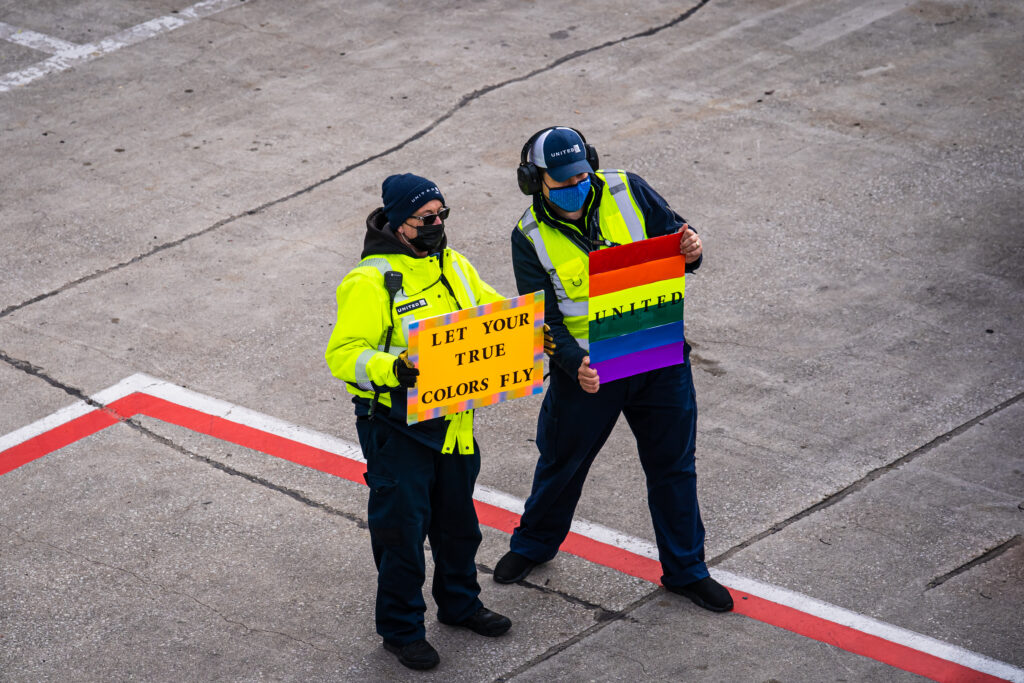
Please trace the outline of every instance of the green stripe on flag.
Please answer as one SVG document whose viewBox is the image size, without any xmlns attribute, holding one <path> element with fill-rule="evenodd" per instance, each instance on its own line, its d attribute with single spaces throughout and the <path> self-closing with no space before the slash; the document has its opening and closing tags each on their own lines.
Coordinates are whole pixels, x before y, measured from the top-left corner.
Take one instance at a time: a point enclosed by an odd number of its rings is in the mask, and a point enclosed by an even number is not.
<svg viewBox="0 0 1024 683">
<path fill-rule="evenodd" d="M 660 307 L 654 306 L 649 307 L 645 310 L 641 307 L 631 312 L 627 309 L 620 315 L 614 314 L 608 317 L 602 317 L 600 322 L 591 320 L 589 324 L 589 342 L 595 342 L 683 320 L 684 300 L 678 300 L 673 303 L 666 303 Z"/>
</svg>

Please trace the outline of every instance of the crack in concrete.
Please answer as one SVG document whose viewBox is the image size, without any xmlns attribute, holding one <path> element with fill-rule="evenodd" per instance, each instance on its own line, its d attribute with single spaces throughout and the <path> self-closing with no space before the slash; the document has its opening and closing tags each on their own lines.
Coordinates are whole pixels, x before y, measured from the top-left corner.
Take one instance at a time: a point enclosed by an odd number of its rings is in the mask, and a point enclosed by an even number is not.
<svg viewBox="0 0 1024 683">
<path fill-rule="evenodd" d="M 275 483 L 256 475 L 233 468 L 212 458 L 195 453 L 146 427 L 133 419 L 124 420 L 125 424 L 152 439 L 192 459 L 203 463 L 232 476 L 240 477 L 248 481 L 285 495 L 305 505 L 345 519 L 353 523 L 360 529 L 368 529 L 368 523 L 357 515 L 340 510 L 322 502 L 314 500 L 301 492 Z"/>
<path fill-rule="evenodd" d="M 634 39 L 649 37 L 685 21 L 706 5 L 711 0 L 699 0 L 694 6 L 667 22 L 636 33 L 563 55 L 544 66 L 523 75 L 477 89 L 461 97 L 457 103 L 433 122 L 397 144 L 345 167 L 333 174 L 304 188 L 241 213 L 220 220 L 207 227 L 155 247 L 128 260 L 81 277 L 53 290 L 38 295 L 22 303 L 9 306 L 0 312 L 0 319 L 29 306 L 62 293 L 84 283 L 129 266 L 212 232 L 239 219 L 261 213 L 275 206 L 304 195 L 354 170 L 400 150 L 428 134 L 471 103 L 489 93 L 513 84 L 525 81 L 575 59 Z M 312 500 L 296 491 L 279 486 L 259 477 L 238 471 L 214 460 L 192 453 L 131 420 L 121 420 L 131 427 L 189 456 L 234 476 L 240 476 L 250 481 L 285 494 L 303 503 L 346 518 L 363 528 L 368 528 L 366 522 L 357 517 Z M 597 611 L 595 616 L 597 623 L 516 670 L 511 676 L 530 668 L 613 622 L 627 617 L 628 613 L 659 592 L 654 591 L 618 613 L 559 591 L 522 582 L 533 588 L 558 595 L 564 599 Z M 67 393 L 96 407 L 107 409 L 88 397 L 81 391 L 60 383 L 49 377 L 38 368 L 25 361 L 19 361 L 0 352 L 0 360 L 34 375 Z"/>
<path fill-rule="evenodd" d="M 1021 534 L 1017 534 L 1006 541 L 984 552 L 977 557 L 967 562 L 947 573 L 935 578 L 926 585 L 925 591 L 930 590 L 963 573 L 964 573 L 975 567 L 990 561 L 996 558 L 1015 546 L 1020 544 L 1022 539 Z"/>
<path fill-rule="evenodd" d="M 635 39 L 649 37 L 674 26 L 689 18 L 711 0 L 698 0 L 697 4 L 670 21 L 636 33 L 566 54 L 526 74 L 481 87 L 463 96 L 443 114 L 427 125 L 403 140 L 382 151 L 346 166 L 329 176 L 284 196 L 266 202 L 256 207 L 222 219 L 207 227 L 155 247 L 128 260 L 83 276 L 50 291 L 40 294 L 21 303 L 11 305 L 0 311 L 0 319 L 29 306 L 57 295 L 85 283 L 139 262 L 159 253 L 200 237 L 245 217 L 256 215 L 276 206 L 309 193 L 363 166 L 397 152 L 428 134 L 473 102 L 492 92 L 529 79 L 552 70 L 565 63 L 595 52 Z"/>
<path fill-rule="evenodd" d="M 494 679 L 495 683 L 502 683 L 508 681 L 540 664 L 615 622 L 628 618 L 634 622 L 639 623 L 633 618 L 627 616 L 637 609 L 664 593 L 660 590 L 655 590 L 645 595 L 626 606 L 623 610 L 616 612 L 614 617 L 596 623 L 573 636 L 551 647 L 539 655 L 512 670 L 501 675 Z M 529 585 L 524 582 L 519 583 Z"/>
<path fill-rule="evenodd" d="M 13 367 L 38 378 L 97 409 L 102 410 L 116 417 L 118 421 L 156 441 L 190 458 L 204 463 L 227 474 L 240 477 L 254 483 L 286 495 L 308 506 L 320 509 L 330 514 L 342 517 L 354 523 L 360 528 L 368 528 L 367 523 L 356 515 L 339 510 L 321 502 L 311 499 L 300 492 L 274 483 L 261 477 L 238 470 L 218 461 L 191 451 L 146 427 L 134 418 L 126 418 L 88 396 L 81 390 L 65 384 L 47 375 L 44 370 L 26 361 L 13 358 L 0 349 L 0 360 L 9 364 Z"/>
<path fill-rule="evenodd" d="M 948 442 L 989 417 L 1013 405 L 1024 398 L 1024 392 L 1012 397 L 912 451 L 889 463 L 870 471 L 860 479 L 848 485 L 817 503 L 812 505 L 782 521 L 773 524 L 767 529 L 739 543 L 708 561 L 708 566 L 713 566 L 721 563 L 754 544 L 809 516 L 836 504 L 853 494 L 862 490 L 879 478 Z"/>
<path fill-rule="evenodd" d="M 821 501 L 751 537 L 708 561 L 709 566 L 717 565 L 750 546 L 806 517 L 836 504 L 886 474 L 946 443 L 991 416 L 1013 405 L 1024 398 L 1024 393 L 1020 393 L 886 465 L 871 471 L 863 477 Z M 521 580 L 519 585 L 553 595 L 596 612 L 594 625 L 555 645 L 523 665 L 494 680 L 507 681 L 552 657 L 610 624 L 622 620 L 638 623 L 630 614 L 662 592 L 657 588 L 619 611 L 614 611 L 564 592 Z M 211 458 L 194 453 L 145 427 L 136 421 L 118 416 L 119 421 L 172 449 L 232 476 L 237 476 L 292 498 L 306 505 L 349 520 L 361 528 L 368 528 L 367 522 L 356 515 L 342 511 L 308 497 L 297 491 L 230 467 Z M 13 358 L 0 350 L 1 360 L 99 409 L 110 411 L 107 407 L 86 396 L 82 391 L 51 378 L 42 369 L 28 362 Z M 930 582 L 926 590 L 937 586 L 955 576 L 996 557 L 1020 542 L 1020 534 L 949 573 Z M 265 631 L 293 639 L 325 652 L 329 652 L 285 633 Z M 478 570 L 491 575 L 494 570 L 478 564 Z M 252 631 L 259 631 L 239 622 L 232 622 Z M 214 611 L 213 607 L 202 605 Z"/>
<path fill-rule="evenodd" d="M 38 378 L 56 388 L 79 400 L 83 401 L 93 407 L 103 410 L 116 416 L 116 412 L 111 411 L 104 405 L 92 399 L 81 390 L 62 383 L 46 374 L 44 369 L 24 360 L 13 358 L 0 349 L 0 360 L 25 373 Z"/>
<path fill-rule="evenodd" d="M 431 123 L 395 145 L 347 166 L 333 174 L 299 190 L 221 220 L 207 227 L 156 247 L 129 260 L 79 278 L 56 289 L 0 311 L 0 318 L 43 300 L 214 231 L 239 219 L 261 213 L 273 207 L 304 195 L 354 170 L 398 151 L 425 136 L 473 102 L 492 92 L 512 84 L 523 82 L 582 56 L 634 39 L 652 36 L 689 18 L 711 1 L 700 0 L 697 4 L 671 21 L 634 34 L 569 53 L 524 75 L 479 88 L 461 97 L 457 103 Z M 835 504 L 891 471 L 947 442 L 987 417 L 1004 409 L 1020 400 L 1024 394 L 1019 394 L 892 462 L 871 471 L 862 478 L 815 504 L 709 560 L 708 565 L 719 564 L 742 550 L 808 516 Z M 596 612 L 597 623 L 550 648 L 545 652 L 494 680 L 507 681 L 563 651 L 616 621 L 623 620 L 638 621 L 629 614 L 661 594 L 657 588 L 620 611 L 613 611 L 558 590 L 523 581 L 519 585 L 558 597 Z M 337 510 L 292 490 L 256 476 L 236 470 L 210 458 L 193 453 L 131 420 L 121 420 L 135 429 L 188 456 L 234 476 L 238 476 L 289 496 L 305 504 L 348 519 L 365 529 L 367 523 L 357 516 Z M 104 408 L 77 390 L 57 382 L 28 362 L 15 360 L 0 351 L 0 359 L 96 407 Z M 929 589 L 977 565 L 990 560 L 1021 541 L 1019 535 L 930 583 Z M 226 622 L 236 624 L 250 631 L 258 631 L 230 619 L 192 596 L 181 594 L 216 613 Z M 277 631 L 263 631 L 290 638 L 319 650 L 308 642 Z M 477 565 L 485 573 L 492 573 L 488 567 Z M 142 581 L 141 577 L 122 569 Z M 745 345 L 735 342 L 727 342 L 739 346 Z"/>
<path fill-rule="evenodd" d="M 611 610 L 599 604 L 588 601 L 563 591 L 527 581 L 523 579 L 515 584 L 546 594 L 556 596 L 567 602 L 595 612 L 594 617 L 597 623 L 606 621 L 622 619 L 635 623 L 639 623 L 635 618 L 624 615 L 622 611 Z M 493 569 L 477 562 L 478 573 L 493 575 Z"/>
<path fill-rule="evenodd" d="M 5 324 L 29 336 L 42 337 L 46 339 L 51 340 L 58 345 L 70 345 L 84 348 L 111 361 L 119 363 L 125 363 L 129 361 L 124 357 L 118 357 L 113 355 L 106 349 L 89 344 L 84 341 L 64 335 L 52 334 L 45 330 L 33 329 L 28 325 L 8 320 Z"/>
</svg>

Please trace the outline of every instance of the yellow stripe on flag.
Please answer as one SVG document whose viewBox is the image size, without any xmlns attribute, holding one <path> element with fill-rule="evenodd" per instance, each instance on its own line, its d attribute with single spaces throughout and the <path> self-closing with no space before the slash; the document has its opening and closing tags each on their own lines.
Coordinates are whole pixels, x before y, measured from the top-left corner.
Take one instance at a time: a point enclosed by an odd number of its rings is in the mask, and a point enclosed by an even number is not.
<svg viewBox="0 0 1024 683">
<path fill-rule="evenodd" d="M 647 284 L 593 297 L 589 301 L 588 321 L 595 321 L 600 314 L 601 318 L 627 315 L 633 311 L 656 306 L 660 303 L 664 305 L 672 301 L 674 293 L 677 301 L 684 296 L 685 282 L 685 277 L 679 277 Z"/>
</svg>

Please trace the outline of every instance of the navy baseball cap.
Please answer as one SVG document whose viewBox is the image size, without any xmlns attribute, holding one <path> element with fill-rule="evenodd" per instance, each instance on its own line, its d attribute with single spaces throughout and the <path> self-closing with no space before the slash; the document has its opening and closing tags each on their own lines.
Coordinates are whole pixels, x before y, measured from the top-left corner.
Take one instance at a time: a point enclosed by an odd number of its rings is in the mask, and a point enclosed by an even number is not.
<svg viewBox="0 0 1024 683">
<path fill-rule="evenodd" d="M 576 131 L 565 127 L 556 127 L 542 133 L 535 142 L 531 151 L 531 162 L 544 169 L 555 180 L 561 182 L 581 173 L 590 173 L 594 170 L 587 161 L 584 141 Z"/>
</svg>

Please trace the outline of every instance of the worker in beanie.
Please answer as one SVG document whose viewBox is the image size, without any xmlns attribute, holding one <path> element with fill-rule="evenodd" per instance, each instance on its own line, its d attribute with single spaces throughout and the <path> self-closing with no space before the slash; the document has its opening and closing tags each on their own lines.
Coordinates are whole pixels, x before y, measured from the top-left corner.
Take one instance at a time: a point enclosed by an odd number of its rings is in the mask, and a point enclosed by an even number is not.
<svg viewBox="0 0 1024 683">
<path fill-rule="evenodd" d="M 499 583 L 514 583 L 526 577 L 535 566 L 553 559 L 567 534 L 590 466 L 622 413 L 637 441 L 637 451 L 647 479 L 647 495 L 663 574 L 662 585 L 707 609 L 723 613 L 734 608 L 729 591 L 711 577 L 704 561 L 705 531 L 698 506 L 695 467 L 696 405 L 687 344 L 683 363 L 605 382 L 589 363 L 589 254 L 598 250 L 669 234 L 678 234 L 686 272 L 694 272 L 702 263 L 703 243 L 694 230 L 639 176 L 621 170 L 599 169 L 597 152 L 575 128 L 557 127 L 540 130 L 523 145 L 517 175 L 520 190 L 533 200 L 512 233 L 512 261 L 519 293 L 545 290 L 545 319 L 550 325 L 556 347 L 550 363 L 550 383 L 539 414 L 536 442 L 539 452 L 530 498 L 510 541 L 510 549 L 497 564 L 492 578 Z"/>
<path fill-rule="evenodd" d="M 485 608 L 480 601 L 475 558 L 481 535 L 472 497 L 480 465 L 480 449 L 473 436 L 473 410 L 406 425 L 406 391 L 416 383 L 419 370 L 408 361 L 405 351 L 411 322 L 504 299 L 482 279 L 464 256 L 448 248 L 445 219 L 451 214 L 437 185 L 425 178 L 409 173 L 389 176 L 382 185 L 383 205 L 368 215 L 361 260 L 337 287 L 337 320 L 325 354 L 330 371 L 345 383 L 355 405 L 356 427 L 367 468 L 365 478 L 369 487 L 368 522 L 374 560 L 377 568 L 376 627 L 385 648 L 411 669 L 430 669 L 439 662 L 439 655 L 425 639 L 423 585 L 425 579 L 424 542 L 428 537 L 435 565 L 432 590 L 441 623 L 467 628 L 484 636 L 498 636 L 510 629 L 510 620 Z"/>
</svg>

